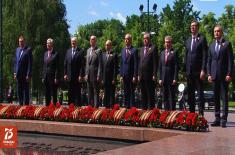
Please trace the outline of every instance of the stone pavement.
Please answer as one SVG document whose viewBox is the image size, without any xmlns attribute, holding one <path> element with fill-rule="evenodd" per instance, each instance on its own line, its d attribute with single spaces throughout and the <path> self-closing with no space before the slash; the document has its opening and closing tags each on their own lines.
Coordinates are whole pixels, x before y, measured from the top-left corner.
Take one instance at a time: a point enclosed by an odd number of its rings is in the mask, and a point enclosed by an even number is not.
<svg viewBox="0 0 235 155">
<path fill-rule="evenodd" d="M 154 141 L 117 149 L 104 152 L 98 153 L 98 155 L 106 155 L 110 154 L 115 155 L 169 155 L 224 155 L 230 155 L 235 154 L 235 113 L 229 113 L 227 128 L 217 127 L 209 127 L 209 132 L 202 133 L 196 132 L 189 132 L 179 135 L 169 137 Z M 213 122 L 214 118 L 214 112 L 206 112 L 205 117 L 209 122 L 209 123 Z"/>
</svg>

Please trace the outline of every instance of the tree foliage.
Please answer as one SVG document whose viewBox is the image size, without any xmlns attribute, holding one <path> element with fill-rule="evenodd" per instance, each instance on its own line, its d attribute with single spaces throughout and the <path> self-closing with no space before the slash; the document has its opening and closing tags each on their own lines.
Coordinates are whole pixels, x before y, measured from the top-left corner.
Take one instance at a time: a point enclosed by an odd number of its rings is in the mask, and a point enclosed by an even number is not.
<svg viewBox="0 0 235 155">
<path fill-rule="evenodd" d="M 42 86 L 40 82 L 40 72 L 42 69 L 42 64 L 43 54 L 45 50 L 46 39 L 50 37 L 55 40 L 55 48 L 60 54 L 60 61 L 61 75 L 63 72 L 62 66 L 65 52 L 69 45 L 69 40 L 68 25 L 65 17 L 66 15 L 66 9 L 63 0 L 9 0 L 3 0 L 3 26 L 4 64 L 3 68 L 4 72 L 4 84 L 12 83 L 12 68 L 15 49 L 18 45 L 18 36 L 22 33 L 25 37 L 28 45 L 30 45 L 33 49 L 33 89 L 38 89 Z M 206 36 L 209 45 L 213 41 L 214 37 L 213 31 L 215 24 L 221 24 L 224 29 L 224 37 L 230 41 L 235 49 L 235 5 L 226 5 L 224 13 L 220 17 L 216 17 L 214 13 L 210 12 L 207 14 L 201 15 L 199 11 L 195 11 L 191 2 L 191 0 L 175 0 L 171 8 L 169 4 L 163 8 L 158 15 L 150 14 L 149 18 L 150 24 L 150 31 L 156 34 L 151 36 L 152 41 L 157 47 L 159 53 L 164 47 L 164 37 L 168 35 L 172 36 L 174 49 L 178 52 L 179 58 L 179 66 L 182 66 L 184 53 L 184 42 L 190 35 L 190 24 L 193 19 L 196 19 L 200 21 L 200 32 Z M 125 46 L 124 41 L 124 35 L 127 33 L 131 33 L 133 40 L 133 45 L 139 49 L 143 44 L 143 37 L 142 32 L 147 32 L 147 14 L 143 14 L 141 15 L 133 15 L 126 17 L 126 23 L 123 23 L 116 19 L 104 20 L 99 20 L 89 24 L 83 25 L 79 25 L 75 34 L 74 34 L 78 39 L 78 43 L 85 51 L 89 46 L 89 39 L 91 35 L 97 36 L 98 46 L 104 49 L 105 41 L 109 39 L 113 42 L 114 51 L 120 54 L 122 47 Z"/>
<path fill-rule="evenodd" d="M 46 50 L 46 39 L 50 37 L 54 39 L 55 43 L 55 49 L 63 56 L 65 51 L 69 44 L 69 40 L 68 25 L 66 19 L 65 20 L 66 10 L 65 6 L 62 0 L 50 1 L 52 0 L 3 0 L 3 27 L 4 63 L 4 80 L 5 84 L 12 84 L 13 71 L 12 69 L 14 59 L 15 49 L 18 45 L 18 39 L 19 35 L 23 35 L 25 38 L 27 43 L 33 50 L 33 73 L 32 82 L 33 90 L 37 90 L 41 88 L 41 74 L 43 59 L 43 54 Z M 61 66 L 60 66 L 62 71 L 62 64 Z"/>
</svg>

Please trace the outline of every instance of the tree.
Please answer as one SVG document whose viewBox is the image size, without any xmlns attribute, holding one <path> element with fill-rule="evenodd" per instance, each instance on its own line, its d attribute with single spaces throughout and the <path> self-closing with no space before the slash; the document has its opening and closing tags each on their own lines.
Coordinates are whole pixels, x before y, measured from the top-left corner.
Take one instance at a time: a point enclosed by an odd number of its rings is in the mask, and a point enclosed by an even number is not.
<svg viewBox="0 0 235 155">
<path fill-rule="evenodd" d="M 12 67 L 15 50 L 18 45 L 18 37 L 22 34 L 26 39 L 27 44 L 33 48 L 33 65 L 32 90 L 39 90 L 42 88 L 41 79 L 41 74 L 43 59 L 43 54 L 46 50 L 45 47 L 46 39 L 50 37 L 55 40 L 55 48 L 61 56 L 61 63 L 60 67 L 62 72 L 62 67 L 64 52 L 68 47 L 69 43 L 68 25 L 65 18 L 66 13 L 66 9 L 64 4 L 62 0 L 50 1 L 52 0 L 46 0 L 42 1 L 38 0 L 3 0 L 3 29 L 4 59 L 4 81 L 9 81 L 6 83 L 12 83 L 12 79 L 13 75 Z"/>
<path fill-rule="evenodd" d="M 235 47 L 235 6 L 231 5 L 226 5 L 225 7 L 225 11 L 221 16 L 220 18 L 219 16 L 218 22 L 223 28 L 223 34 L 224 38 L 225 38 L 231 42 L 233 47 L 233 52 L 235 56 L 235 49 L 234 51 Z M 233 78 L 233 82 L 231 86 L 230 84 L 230 90 L 235 90 L 235 79 Z M 233 71 L 233 76 L 234 78 L 235 77 L 235 73 Z"/>
<path fill-rule="evenodd" d="M 119 20 L 113 19 L 109 20 L 99 20 L 93 23 L 82 26 L 79 26 L 75 35 L 78 39 L 79 46 L 80 46 L 85 49 L 88 49 L 90 45 L 89 44 L 89 40 L 91 35 L 95 35 L 97 38 L 97 42 L 98 46 L 104 49 L 104 46 L 107 39 L 111 40 L 113 44 L 113 50 L 116 52 L 120 53 L 121 49 L 123 35 L 124 31 L 124 27 L 122 23 Z"/>
<path fill-rule="evenodd" d="M 205 36 L 207 39 L 208 44 L 209 44 L 213 41 L 214 37 L 214 26 L 216 25 L 217 21 L 216 17 L 215 19 L 215 14 L 211 12 L 210 11 L 207 15 L 203 15 L 202 20 L 200 26 L 200 32 L 202 32 Z"/>
<path fill-rule="evenodd" d="M 190 25 L 191 21 L 195 19 L 198 20 L 200 12 L 196 11 L 193 10 L 193 5 L 191 4 L 191 0 L 175 0 L 174 3 L 172 10 L 168 4 L 163 10 L 160 15 L 160 27 L 158 41 L 160 45 L 159 47 L 159 51 L 163 50 L 164 41 L 164 37 L 167 35 L 171 35 L 173 39 L 173 48 L 178 52 L 179 58 L 179 66 L 182 66 L 183 59 L 185 50 L 184 43 L 190 34 Z M 182 76 L 180 76 L 180 81 L 182 78 Z"/>
</svg>

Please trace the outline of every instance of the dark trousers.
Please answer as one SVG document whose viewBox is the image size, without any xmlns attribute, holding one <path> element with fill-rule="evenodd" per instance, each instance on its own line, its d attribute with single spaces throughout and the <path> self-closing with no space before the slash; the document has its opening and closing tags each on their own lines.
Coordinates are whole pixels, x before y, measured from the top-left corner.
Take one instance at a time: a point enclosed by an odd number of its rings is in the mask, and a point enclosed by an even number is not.
<svg viewBox="0 0 235 155">
<path fill-rule="evenodd" d="M 112 108 L 114 104 L 115 100 L 115 84 L 107 83 L 109 84 L 104 84 L 104 100 L 103 102 L 105 107 L 108 108 Z"/>
<path fill-rule="evenodd" d="M 171 110 L 169 111 L 176 110 L 176 105 L 175 94 L 175 90 L 176 86 L 171 84 L 173 83 L 170 81 L 164 81 L 163 88 L 163 92 L 164 108 L 166 110 Z"/>
<path fill-rule="evenodd" d="M 142 108 L 145 109 L 151 109 L 155 107 L 154 96 L 154 83 L 151 79 L 149 80 L 141 79 L 140 83 L 142 98 Z"/>
<path fill-rule="evenodd" d="M 199 113 L 203 115 L 204 107 L 204 93 L 203 82 L 204 81 L 200 80 L 199 76 L 188 76 L 187 82 L 188 90 L 188 99 L 189 109 L 191 113 L 195 112 L 195 91 L 197 90 L 198 95 L 199 99 L 198 108 L 199 109 Z"/>
<path fill-rule="evenodd" d="M 21 79 L 17 79 L 17 91 L 19 99 L 19 104 L 21 105 L 25 104 L 23 105 L 29 105 L 29 82 L 25 80 L 27 79 L 23 78 Z"/>
<path fill-rule="evenodd" d="M 127 79 L 123 78 L 123 82 L 124 96 L 124 101 L 125 107 L 129 108 L 132 107 L 136 107 L 135 100 L 135 86 L 132 81 L 131 79 Z"/>
<path fill-rule="evenodd" d="M 99 107 L 100 106 L 99 103 L 99 83 L 95 81 L 88 81 L 88 104 L 95 107 Z"/>
<path fill-rule="evenodd" d="M 54 104 L 58 103 L 57 102 L 57 86 L 54 81 L 54 78 L 50 78 L 46 77 L 44 83 L 45 87 L 45 91 L 46 105 L 47 107 L 50 103 L 52 98 L 53 105 Z"/>
<path fill-rule="evenodd" d="M 81 86 L 77 79 L 71 79 L 68 83 L 68 102 L 69 104 L 72 103 L 77 106 L 81 106 L 82 105 L 81 100 Z"/>
<path fill-rule="evenodd" d="M 216 121 L 220 121 L 221 118 L 223 122 L 224 121 L 227 122 L 228 112 L 228 82 L 227 82 L 223 80 L 219 80 L 215 79 L 217 80 L 213 81 L 214 100 L 215 106 L 215 115 Z M 222 99 L 223 105 L 223 110 L 222 117 L 220 117 L 220 99 Z"/>
</svg>

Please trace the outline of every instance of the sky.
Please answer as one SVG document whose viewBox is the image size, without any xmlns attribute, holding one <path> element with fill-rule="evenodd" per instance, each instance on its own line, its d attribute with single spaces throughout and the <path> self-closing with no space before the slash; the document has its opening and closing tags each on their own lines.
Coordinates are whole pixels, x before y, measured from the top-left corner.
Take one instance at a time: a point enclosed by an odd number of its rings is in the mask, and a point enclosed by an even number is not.
<svg viewBox="0 0 235 155">
<path fill-rule="evenodd" d="M 113 19 L 111 18 L 117 19 L 121 21 L 125 24 L 125 20 L 126 16 L 129 16 L 133 14 L 140 15 L 139 7 L 142 3 L 144 6 L 144 11 L 147 11 L 147 0 L 63 0 L 66 7 L 67 13 L 66 18 L 70 27 L 69 31 L 72 36 L 76 31 L 78 26 L 87 24 L 92 23 L 100 19 Z M 224 6 L 228 4 L 235 5 L 235 0 L 191 0 L 194 10 L 201 11 L 201 15 L 211 12 L 215 13 L 216 17 L 219 17 L 224 11 Z M 162 11 L 162 7 L 163 9 L 168 3 L 172 8 L 174 0 L 149 0 L 149 8 L 152 12 L 152 7 L 155 2 L 157 6 L 157 14 Z"/>
</svg>

